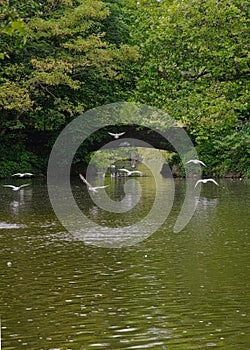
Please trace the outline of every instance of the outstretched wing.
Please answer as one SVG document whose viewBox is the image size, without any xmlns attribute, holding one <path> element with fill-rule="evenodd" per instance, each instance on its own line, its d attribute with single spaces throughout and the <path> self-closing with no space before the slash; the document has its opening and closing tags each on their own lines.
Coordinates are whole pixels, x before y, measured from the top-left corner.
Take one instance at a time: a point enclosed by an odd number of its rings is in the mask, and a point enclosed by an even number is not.
<svg viewBox="0 0 250 350">
<path fill-rule="evenodd" d="M 92 188 L 94 189 L 100 189 L 108 187 L 110 185 L 106 185 L 104 186 L 98 186 Z"/>
<path fill-rule="evenodd" d="M 82 174 L 79 174 L 79 175 L 81 179 L 88 187 L 92 188 L 92 185 L 86 180 Z"/>
<path fill-rule="evenodd" d="M 188 164 L 194 161 L 192 160 L 187 161 L 185 164 Z"/>
<path fill-rule="evenodd" d="M 20 186 L 19 189 L 23 188 L 24 187 L 31 185 L 29 184 L 24 184 Z"/>
<path fill-rule="evenodd" d="M 114 137 L 116 136 L 116 134 L 109 132 L 108 133 L 108 134 Z"/>
<path fill-rule="evenodd" d="M 4 187 L 8 187 L 14 189 L 17 187 L 13 185 L 1 185 Z"/>
<path fill-rule="evenodd" d="M 140 173 L 141 174 L 143 172 L 136 170 L 135 171 L 131 171 L 131 173 Z"/>
<path fill-rule="evenodd" d="M 196 161 L 206 167 L 206 164 L 203 162 L 199 160 Z"/>
<path fill-rule="evenodd" d="M 198 184 L 203 182 L 205 182 L 201 179 L 197 181 L 194 187 L 196 188 Z"/>
<path fill-rule="evenodd" d="M 130 171 L 126 169 L 122 168 L 117 170 L 122 171 L 123 171 L 127 173 L 130 173 Z"/>
<path fill-rule="evenodd" d="M 211 178 L 211 179 L 206 180 L 211 182 L 215 183 L 213 184 L 219 185 L 215 180 Z"/>
<path fill-rule="evenodd" d="M 125 134 L 125 132 L 120 133 L 116 134 L 118 137 L 123 136 L 121 135 Z"/>
</svg>

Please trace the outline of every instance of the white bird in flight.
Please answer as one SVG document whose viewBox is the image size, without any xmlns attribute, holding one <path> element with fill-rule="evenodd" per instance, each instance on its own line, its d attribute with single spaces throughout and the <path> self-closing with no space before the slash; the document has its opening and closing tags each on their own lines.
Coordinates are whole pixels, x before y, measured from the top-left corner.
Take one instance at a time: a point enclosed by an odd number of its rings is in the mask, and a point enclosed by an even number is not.
<svg viewBox="0 0 250 350">
<path fill-rule="evenodd" d="M 82 174 L 79 174 L 80 177 L 83 182 L 87 185 L 89 190 L 95 192 L 93 193 L 99 192 L 96 190 L 100 189 L 104 189 L 102 188 L 108 187 L 108 185 L 102 186 L 98 186 L 94 187 L 84 178 Z"/>
<path fill-rule="evenodd" d="M 194 187 L 196 187 L 199 183 L 203 183 L 212 182 L 217 185 L 219 185 L 214 179 L 210 178 L 208 179 L 201 179 L 197 181 Z"/>
<path fill-rule="evenodd" d="M 33 174 L 31 173 L 25 172 L 27 173 L 16 173 L 11 176 L 17 176 L 21 177 L 28 176 L 33 176 Z"/>
<path fill-rule="evenodd" d="M 121 171 L 126 172 L 127 176 L 129 176 L 133 174 L 133 173 L 137 173 L 142 174 L 142 172 L 141 171 L 133 170 L 135 171 L 130 171 L 126 169 L 122 168 L 117 170 Z"/>
<path fill-rule="evenodd" d="M 12 188 L 13 191 L 18 191 L 22 188 L 31 185 L 29 184 L 24 184 L 20 186 L 8 185 L 3 185 L 3 187 L 7 187 Z"/>
<path fill-rule="evenodd" d="M 116 139 L 117 139 L 124 134 L 125 134 L 125 132 L 119 133 L 114 133 L 108 132 L 108 134 L 112 136 Z"/>
<path fill-rule="evenodd" d="M 192 163 L 196 164 L 200 164 L 206 167 L 206 164 L 203 162 L 197 159 L 192 159 L 188 161 L 184 164 L 187 164 Z"/>
</svg>

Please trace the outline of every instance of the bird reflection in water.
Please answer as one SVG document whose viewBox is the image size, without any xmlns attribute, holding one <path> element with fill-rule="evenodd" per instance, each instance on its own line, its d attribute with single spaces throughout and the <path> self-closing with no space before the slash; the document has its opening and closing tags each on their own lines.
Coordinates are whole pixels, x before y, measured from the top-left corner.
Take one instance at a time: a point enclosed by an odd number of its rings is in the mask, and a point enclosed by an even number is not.
<svg viewBox="0 0 250 350">
<path fill-rule="evenodd" d="M 30 187 L 28 190 L 20 189 L 14 199 L 10 203 L 10 207 L 12 211 L 15 215 L 18 215 L 22 207 L 26 206 L 28 201 L 29 203 L 32 196 L 32 190 Z"/>
</svg>

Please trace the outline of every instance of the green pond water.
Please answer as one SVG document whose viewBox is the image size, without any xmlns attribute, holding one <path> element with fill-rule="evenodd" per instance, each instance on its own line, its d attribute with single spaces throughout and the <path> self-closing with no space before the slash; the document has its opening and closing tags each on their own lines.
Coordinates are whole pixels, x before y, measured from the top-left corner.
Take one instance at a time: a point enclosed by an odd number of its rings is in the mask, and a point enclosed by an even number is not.
<svg viewBox="0 0 250 350">
<path fill-rule="evenodd" d="M 195 213 L 184 229 L 174 234 L 173 229 L 185 196 L 186 180 L 174 180 L 174 201 L 170 213 L 163 224 L 151 235 L 134 245 L 117 248 L 95 246 L 83 240 L 79 234 L 74 235 L 65 229 L 55 215 L 49 200 L 45 179 L 15 179 L 16 184 L 30 182 L 29 186 L 18 192 L 2 187 L 9 180 L 0 180 L 0 268 L 1 274 L 0 289 L 1 339 L 2 349 L 66 350 L 101 349 L 150 349 L 177 350 L 206 349 L 245 350 L 250 349 L 250 214 L 250 180 L 218 180 L 219 186 L 210 183 L 202 185 Z M 141 199 L 135 207 L 125 213 L 112 213 L 99 208 L 92 200 L 85 186 L 77 179 L 72 179 L 72 191 L 80 209 L 94 222 L 109 230 L 116 226 L 124 227 L 146 216 L 154 202 L 155 188 L 151 177 L 137 178 L 142 188 Z M 114 200 L 123 200 L 125 177 L 119 180 L 107 178 L 107 194 Z M 169 179 L 162 179 L 162 186 L 169 186 Z M 133 194 L 127 203 L 128 209 L 135 198 Z M 144 221 L 145 230 L 151 222 Z"/>
</svg>

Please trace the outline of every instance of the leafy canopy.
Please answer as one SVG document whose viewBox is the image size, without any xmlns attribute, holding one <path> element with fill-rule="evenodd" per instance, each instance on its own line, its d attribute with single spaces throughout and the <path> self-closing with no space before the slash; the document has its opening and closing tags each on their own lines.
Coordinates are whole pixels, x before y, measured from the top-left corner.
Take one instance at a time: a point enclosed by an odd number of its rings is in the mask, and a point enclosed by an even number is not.
<svg viewBox="0 0 250 350">
<path fill-rule="evenodd" d="M 130 82 L 130 65 L 138 58 L 137 48 L 121 43 L 109 43 L 106 39 L 103 22 L 108 18 L 110 11 L 103 1 L 93 0 L 80 0 L 76 1 L 64 0 L 52 0 L 42 1 L 38 3 L 34 1 L 28 2 L 22 0 L 13 2 L 18 14 L 18 20 L 22 25 L 22 29 L 25 33 L 25 41 L 20 40 L 20 27 L 18 32 L 6 33 L 8 24 L 0 34 L 0 42 L 4 52 L 3 59 L 0 63 L 0 105 L 2 126 L 6 129 L 34 128 L 48 130 L 61 128 L 76 115 L 94 106 L 116 100 L 121 93 Z"/>
</svg>

